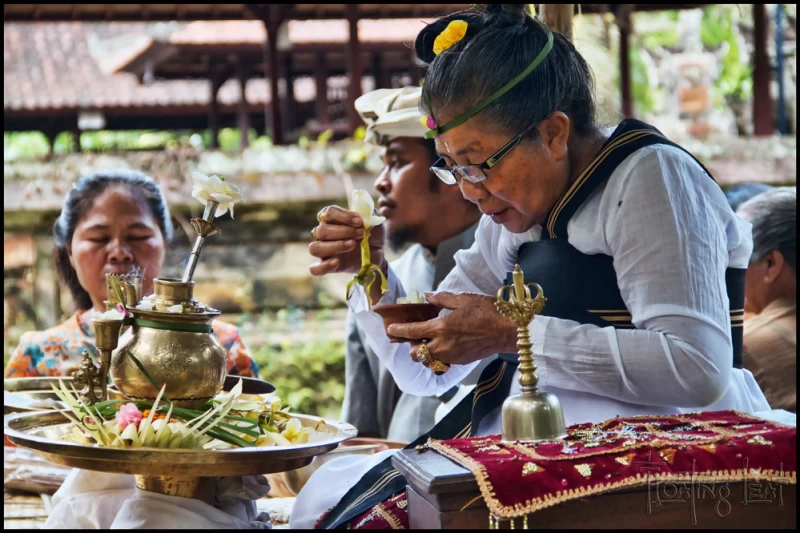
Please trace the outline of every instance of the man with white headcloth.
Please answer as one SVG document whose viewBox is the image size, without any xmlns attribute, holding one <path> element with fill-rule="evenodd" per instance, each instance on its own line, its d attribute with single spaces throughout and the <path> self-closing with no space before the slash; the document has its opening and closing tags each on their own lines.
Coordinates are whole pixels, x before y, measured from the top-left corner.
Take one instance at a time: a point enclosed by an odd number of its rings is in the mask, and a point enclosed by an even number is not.
<svg viewBox="0 0 800 533">
<path fill-rule="evenodd" d="M 355 108 L 368 126 L 366 141 L 381 146 L 384 166 L 374 185 L 379 196 L 377 204 L 380 214 L 386 218 L 386 242 L 395 254 L 408 246 L 403 255 L 391 264 L 394 271 L 408 289 L 422 293 L 434 290 L 455 265 L 454 254 L 472 245 L 480 213 L 476 206 L 464 199 L 457 185 L 443 184 L 429 169 L 438 157 L 433 140 L 423 138 L 427 129 L 422 123 L 423 116 L 419 110 L 420 87 L 405 87 L 400 89 L 381 89 L 365 94 L 356 100 Z M 389 371 L 369 346 L 366 335 L 350 312 L 347 322 L 346 361 L 346 389 L 342 419 L 356 426 L 360 436 L 387 438 L 395 441 L 410 442 L 432 428 L 436 418 L 441 418 L 476 382 L 482 367 L 450 390 L 437 396 L 417 396 L 401 393 Z"/>
</svg>

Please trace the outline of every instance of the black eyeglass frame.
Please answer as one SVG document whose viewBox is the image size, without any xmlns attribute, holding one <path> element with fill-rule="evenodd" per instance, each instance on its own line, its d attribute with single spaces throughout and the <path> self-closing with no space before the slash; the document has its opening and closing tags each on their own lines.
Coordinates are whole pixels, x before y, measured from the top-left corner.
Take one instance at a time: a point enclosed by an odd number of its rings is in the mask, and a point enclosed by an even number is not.
<svg viewBox="0 0 800 533">
<path fill-rule="evenodd" d="M 471 183 L 476 184 L 482 182 L 487 179 L 486 171 L 494 167 L 498 162 L 515 148 L 533 128 L 539 125 L 536 122 L 524 130 L 482 163 L 478 164 L 462 165 L 454 165 L 451 169 L 446 167 L 445 157 L 441 157 L 428 169 L 443 182 L 450 185 L 458 183 L 455 173 Z M 475 176 L 469 174 L 467 169 L 474 167 L 477 171 Z"/>
</svg>

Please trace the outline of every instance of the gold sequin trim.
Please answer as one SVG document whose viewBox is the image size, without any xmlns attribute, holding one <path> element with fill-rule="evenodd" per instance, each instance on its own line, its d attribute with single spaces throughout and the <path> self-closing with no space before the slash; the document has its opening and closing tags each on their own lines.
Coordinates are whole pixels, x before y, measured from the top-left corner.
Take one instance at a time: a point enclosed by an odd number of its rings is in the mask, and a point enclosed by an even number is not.
<svg viewBox="0 0 800 533">
<path fill-rule="evenodd" d="M 625 466 L 630 466 L 632 460 L 635 455 L 635 453 L 629 453 L 627 455 L 615 458 L 615 461 Z"/>
<path fill-rule="evenodd" d="M 524 476 L 530 475 L 544 470 L 533 462 L 528 462 L 523 465 L 522 474 Z"/>
<path fill-rule="evenodd" d="M 573 466 L 581 475 L 587 479 L 591 477 L 592 473 L 592 466 L 594 465 L 588 464 L 581 464 Z"/>
<path fill-rule="evenodd" d="M 663 459 L 669 464 L 672 464 L 677 450 L 673 449 L 669 448 L 671 449 L 667 449 L 659 451 L 659 456 Z"/>
<path fill-rule="evenodd" d="M 392 529 L 407 529 L 402 525 L 401 521 L 390 512 L 384 508 L 382 502 L 373 508 L 375 512 L 385 520 L 389 524 Z"/>
</svg>

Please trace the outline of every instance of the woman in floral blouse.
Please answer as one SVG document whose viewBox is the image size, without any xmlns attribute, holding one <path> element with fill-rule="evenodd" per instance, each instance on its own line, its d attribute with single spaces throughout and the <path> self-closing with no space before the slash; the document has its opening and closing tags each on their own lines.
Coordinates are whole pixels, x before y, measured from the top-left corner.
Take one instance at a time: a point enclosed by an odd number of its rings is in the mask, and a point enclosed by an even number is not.
<svg viewBox="0 0 800 533">
<path fill-rule="evenodd" d="M 172 235 L 172 224 L 163 194 L 156 183 L 149 177 L 139 172 L 127 170 L 104 170 L 80 179 L 66 197 L 61 213 L 54 226 L 56 264 L 60 277 L 72 294 L 78 311 L 62 324 L 43 331 L 24 333 L 5 370 L 5 378 L 16 378 L 46 376 L 68 376 L 79 367 L 84 351 L 93 349 L 94 335 L 91 319 L 92 310 L 105 311 L 106 290 L 105 277 L 107 273 L 126 273 L 139 266 L 144 272 L 143 294 L 152 294 L 153 279 L 159 276 L 165 255 L 165 248 Z M 228 352 L 228 374 L 258 378 L 258 367 L 244 344 L 236 326 L 218 321 L 212 321 L 213 330 Z"/>
</svg>

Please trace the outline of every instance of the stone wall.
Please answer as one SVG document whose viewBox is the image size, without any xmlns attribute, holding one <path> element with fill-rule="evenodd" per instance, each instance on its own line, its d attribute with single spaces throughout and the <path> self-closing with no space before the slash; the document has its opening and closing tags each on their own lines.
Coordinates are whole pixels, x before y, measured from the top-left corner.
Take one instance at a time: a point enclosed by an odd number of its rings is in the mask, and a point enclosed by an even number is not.
<svg viewBox="0 0 800 533">
<path fill-rule="evenodd" d="M 296 146 L 274 148 L 268 151 L 249 150 L 240 155 L 182 149 L 169 151 L 67 155 L 50 161 L 6 161 L 4 165 L 4 238 L 8 244 L 4 264 L 8 288 L 15 276 L 33 275 L 33 282 L 22 296 L 40 309 L 41 320 L 47 325 L 57 319 L 59 307 L 68 313 L 71 300 L 55 278 L 52 262 L 50 232 L 65 194 L 78 177 L 97 169 L 118 167 L 139 169 L 153 176 L 165 190 L 176 224 L 162 276 L 179 276 L 188 257 L 194 233 L 187 220 L 201 214 L 202 206 L 191 197 L 191 172 L 216 173 L 241 186 L 245 200 L 237 206 L 234 221 L 226 215 L 217 220 L 223 232 L 209 239 L 195 275 L 197 298 L 228 313 L 292 306 L 315 308 L 322 302 L 342 306 L 348 275 L 334 276 L 320 280 L 309 275 L 308 266 L 314 261 L 306 249 L 317 211 L 324 205 L 345 203 L 346 184 L 372 191 L 374 179 L 382 167 L 376 149 L 355 143 L 344 142 L 302 149 Z M 704 162 L 723 186 L 746 181 L 760 181 L 777 184 L 796 182 L 795 137 L 774 137 L 764 139 L 742 138 L 678 140 Z M 25 255 L 18 250 L 24 240 L 32 249 Z M 20 257 L 30 257 L 31 265 L 19 265 Z M 28 241 L 19 236 L 33 236 Z"/>
</svg>

